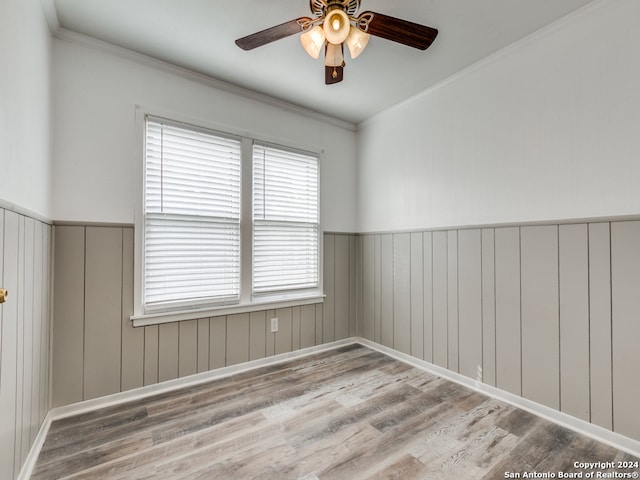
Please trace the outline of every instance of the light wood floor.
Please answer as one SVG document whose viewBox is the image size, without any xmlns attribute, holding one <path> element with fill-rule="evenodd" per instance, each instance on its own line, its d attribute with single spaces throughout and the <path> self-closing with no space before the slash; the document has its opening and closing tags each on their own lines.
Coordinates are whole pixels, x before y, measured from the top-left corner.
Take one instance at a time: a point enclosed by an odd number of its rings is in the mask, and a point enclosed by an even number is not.
<svg viewBox="0 0 640 480">
<path fill-rule="evenodd" d="M 505 472 L 576 472 L 573 462 L 638 461 L 624 453 L 546 421 L 528 413 L 355 344 L 270 367 L 262 368 L 201 385 L 53 422 L 31 479 L 242 479 L 346 479 L 505 479 Z"/>
</svg>

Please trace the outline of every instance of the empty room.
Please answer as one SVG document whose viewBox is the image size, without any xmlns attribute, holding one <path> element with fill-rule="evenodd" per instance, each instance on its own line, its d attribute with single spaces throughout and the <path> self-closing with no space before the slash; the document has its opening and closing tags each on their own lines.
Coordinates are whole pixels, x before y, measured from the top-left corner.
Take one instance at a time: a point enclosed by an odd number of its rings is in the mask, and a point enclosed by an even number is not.
<svg viewBox="0 0 640 480">
<path fill-rule="evenodd" d="M 211 0 L 0 0 L 0 480 L 29 479 L 378 479 L 639 478 L 640 453 L 640 3 L 636 0 L 405 0 L 238 0 L 230 3 Z"/>
</svg>

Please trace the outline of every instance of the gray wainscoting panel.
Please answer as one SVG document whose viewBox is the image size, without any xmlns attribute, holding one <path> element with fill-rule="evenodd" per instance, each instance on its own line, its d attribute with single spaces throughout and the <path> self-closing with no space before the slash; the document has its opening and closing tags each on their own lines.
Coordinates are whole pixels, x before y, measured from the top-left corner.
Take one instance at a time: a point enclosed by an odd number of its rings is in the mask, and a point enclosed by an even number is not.
<svg viewBox="0 0 640 480">
<path fill-rule="evenodd" d="M 85 243 L 85 228 L 72 226 L 55 226 L 55 256 L 57 268 L 54 273 L 55 292 L 53 328 L 55 332 L 52 353 L 52 407 L 83 401 L 84 327 Z"/>
<path fill-rule="evenodd" d="M 447 289 L 449 284 L 448 279 L 448 251 L 447 232 L 443 231 L 433 232 L 433 254 L 432 259 L 433 277 L 432 289 L 433 293 L 432 297 L 433 303 L 433 363 L 446 368 L 448 364 L 448 293 Z"/>
<path fill-rule="evenodd" d="M 200 373 L 205 372 L 209 370 L 209 341 L 210 331 L 209 333 L 210 323 L 208 318 L 198 319 L 197 328 L 197 372 Z"/>
<path fill-rule="evenodd" d="M 385 344 L 392 340 L 395 349 L 467 376 L 636 439 L 640 441 L 640 418 L 637 407 L 640 396 L 640 350 L 637 345 L 640 337 L 640 221 L 615 221 L 611 222 L 513 226 L 403 233 L 366 234 L 361 237 L 358 270 L 361 287 L 362 331 L 366 338 Z"/>
<path fill-rule="evenodd" d="M 458 292 L 458 230 L 447 231 L 447 278 L 448 282 L 447 291 L 447 357 L 448 369 L 459 373 L 459 339 Z"/>
<path fill-rule="evenodd" d="M 226 336 L 226 365 L 234 365 L 249 361 L 249 313 L 237 314 L 227 316 Z"/>
<path fill-rule="evenodd" d="M 459 322 L 459 373 L 479 381 L 483 379 L 483 344 L 481 340 L 483 335 L 482 316 L 482 261 L 481 230 L 476 229 L 472 230 L 460 230 L 458 237 L 458 298 L 459 304 L 458 308 Z"/>
<path fill-rule="evenodd" d="M 197 373 L 198 359 L 198 340 L 197 336 L 198 320 L 180 322 L 179 327 L 178 370 L 178 376 L 183 377 Z"/>
<path fill-rule="evenodd" d="M 0 208 L 0 283 L 2 283 L 0 288 L 4 288 L 3 278 L 4 266 L 4 230 L 5 214 L 5 210 Z M 2 322 L 3 316 L 4 306 L 0 306 L 0 360 L 2 357 Z M 0 372 L 1 370 L 1 362 L 0 364 Z M 1 382 L 1 376 L 0 379 Z"/>
<path fill-rule="evenodd" d="M 380 343 L 381 343 L 381 236 L 376 234 L 374 244 L 374 341 Z"/>
<path fill-rule="evenodd" d="M 23 268 L 19 260 L 19 251 L 22 247 L 22 240 L 20 236 L 20 224 L 24 225 L 24 219 L 19 214 L 6 210 L 4 214 L 4 231 L 2 288 L 6 289 L 10 295 L 9 300 L 0 307 L 2 311 L 1 357 L 0 398 L 0 443 L 3 447 L 0 451 L 0 472 L 10 472 L 10 478 L 14 478 L 16 470 L 16 456 L 20 461 L 21 441 L 21 420 L 17 421 L 22 405 L 18 406 L 17 393 L 22 377 L 19 351 L 21 345 L 19 331 L 19 308 L 22 298 L 21 291 L 18 287 L 19 270 Z"/>
<path fill-rule="evenodd" d="M 300 320 L 300 348 L 305 348 L 313 346 L 316 344 L 315 339 L 315 326 L 316 318 L 314 305 L 306 305 L 301 307 Z"/>
<path fill-rule="evenodd" d="M 133 229 L 127 228 L 122 231 L 122 313 L 122 346 L 121 387 L 122 391 L 140 387 L 144 385 L 144 328 L 134 328 L 129 318 L 133 313 L 134 304 L 133 293 L 134 269 L 134 246 Z"/>
<path fill-rule="evenodd" d="M 362 287 L 362 337 L 374 342 L 374 321 L 375 299 L 375 237 L 374 235 L 366 235 L 362 237 L 361 267 L 362 277 L 361 281 Z"/>
<path fill-rule="evenodd" d="M 334 235 L 334 268 L 333 272 L 334 284 L 334 336 L 333 340 L 337 340 L 344 339 L 349 337 L 350 314 L 351 277 L 350 279 L 350 255 L 349 241 L 350 237 L 346 235 Z"/>
<path fill-rule="evenodd" d="M 521 304 L 520 281 L 520 229 L 516 227 L 495 228 L 495 273 L 496 357 L 496 387 L 518 395 L 522 395 L 521 336 Z"/>
<path fill-rule="evenodd" d="M 209 369 L 221 368 L 227 365 L 226 347 L 227 325 L 227 320 L 226 316 L 222 316 L 218 317 L 210 318 L 209 337 L 209 358 L 210 360 Z"/>
<path fill-rule="evenodd" d="M 481 239 L 482 247 L 482 262 L 481 266 L 482 274 L 482 351 L 483 359 L 482 378 L 484 382 L 492 386 L 496 386 L 496 324 L 495 301 L 495 242 L 494 238 L 495 234 L 494 229 L 482 229 Z"/>
<path fill-rule="evenodd" d="M 16 334 L 15 339 L 17 351 L 15 361 L 16 370 L 15 383 L 15 442 L 14 465 L 20 465 L 23 457 L 22 455 L 24 427 L 23 422 L 22 413 L 24 406 L 24 390 L 25 376 L 22 374 L 24 370 L 24 357 L 23 353 L 25 340 L 24 335 L 24 307 L 26 292 L 23 287 L 25 279 L 25 224 L 26 218 L 22 215 L 18 216 L 17 235 L 17 249 L 13 250 L 17 253 L 17 276 L 11 276 L 17 280 L 14 286 L 8 289 L 18 293 L 14 295 L 14 299 L 17 303 Z M 11 264 L 5 256 L 5 265 L 11 265 Z M 8 242 L 10 248 L 11 250 L 11 244 Z"/>
<path fill-rule="evenodd" d="M 521 249 L 522 347 L 522 393 L 524 397 L 559 410 L 560 398 L 560 367 L 558 273 L 558 226 L 535 226 L 521 228 Z"/>
<path fill-rule="evenodd" d="M 410 354 L 411 352 L 412 324 L 411 319 L 411 237 L 409 233 L 400 233 L 393 236 L 393 348 L 403 353 Z"/>
<path fill-rule="evenodd" d="M 32 367 L 30 404 L 28 409 L 30 430 L 29 435 L 30 443 L 34 439 L 38 432 L 41 407 L 42 390 L 45 386 L 42 380 L 41 369 L 43 364 L 42 359 L 42 337 L 46 334 L 42 330 L 43 322 L 34 320 L 41 319 L 44 306 L 43 303 L 44 299 L 42 294 L 44 281 L 43 260 L 43 250 L 42 246 L 44 225 L 40 222 L 35 220 L 34 229 L 32 265 L 33 269 L 33 286 L 30 290 L 32 301 L 32 312 L 30 317 L 34 319 L 32 323 L 31 362 Z M 0 272 L 3 266 L 0 262 Z M 1 344 L 1 333 L 0 335 L 0 346 Z"/>
<path fill-rule="evenodd" d="M 344 234 L 332 234 L 326 233 L 323 238 L 323 275 L 325 299 L 320 308 L 323 322 L 317 325 L 318 330 L 316 334 L 317 342 L 324 343 L 346 338 L 354 334 L 357 328 L 356 322 L 357 318 L 357 281 L 356 274 L 358 253 L 356 249 L 356 239 L 354 235 Z M 294 333 L 295 338 L 291 348 L 295 350 L 299 344 L 299 336 L 297 329 Z M 292 328 L 296 329 L 300 327 L 299 323 L 295 323 Z"/>
<path fill-rule="evenodd" d="M 423 359 L 433 363 L 434 339 L 434 329 L 433 316 L 434 312 L 433 291 L 433 237 L 432 232 L 425 232 L 422 234 L 423 248 L 423 285 L 424 299 L 423 303 L 424 307 L 424 325 L 423 329 L 424 333 L 423 341 L 424 357 Z"/>
<path fill-rule="evenodd" d="M 355 276 L 353 280 L 355 284 L 355 297 L 353 300 L 355 304 L 356 313 L 355 324 L 355 335 L 357 336 L 364 337 L 363 327 L 364 323 L 363 304 L 364 292 L 364 288 L 363 284 L 364 280 L 363 265 L 363 246 L 365 237 L 360 235 L 355 237 L 355 252 L 352 261 L 355 262 Z"/>
<path fill-rule="evenodd" d="M 638 371 L 640 364 L 640 236 L 640 220 L 631 222 L 616 222 L 611 224 L 611 273 L 612 295 L 612 332 L 613 372 L 613 430 L 633 438 L 640 439 L 640 417 L 638 410 L 640 395 L 640 375 Z"/>
<path fill-rule="evenodd" d="M 575 225 L 560 225 L 559 230 L 559 270 L 560 314 L 560 345 L 561 387 L 560 410 L 590 422 L 589 380 L 589 287 L 588 236 L 586 223 Z"/>
<path fill-rule="evenodd" d="M 266 356 L 267 322 L 266 316 L 266 312 L 262 311 L 258 312 L 250 312 L 249 329 L 249 354 L 250 360 L 255 360 L 267 357 Z M 315 324 L 314 326 L 314 333 L 315 331 Z"/>
<path fill-rule="evenodd" d="M 267 357 L 274 356 L 276 348 L 275 343 L 276 339 L 275 334 L 270 332 L 271 319 L 277 317 L 275 310 L 271 309 L 265 311 L 266 325 L 266 332 L 265 343 L 266 355 Z M 321 329 L 325 318 L 322 318 L 321 317 L 320 327 Z"/>
<path fill-rule="evenodd" d="M 275 314 L 279 321 L 279 330 L 274 334 L 275 340 L 275 355 L 292 351 L 293 345 L 293 321 L 292 308 L 285 308 L 281 309 L 276 309 Z"/>
<path fill-rule="evenodd" d="M 591 421 L 596 424 L 609 429 L 613 429 L 612 382 L 611 298 L 611 260 L 610 223 L 595 223 L 588 226 L 589 238 L 588 242 L 589 250 L 589 304 L 590 326 L 590 394 Z"/>
<path fill-rule="evenodd" d="M 183 322 L 133 328 L 129 319 L 133 306 L 133 250 L 134 229 L 129 227 L 56 226 L 55 310 L 53 348 L 53 405 L 57 406 L 141 386 L 311 346 L 334 340 L 337 336 L 345 339 L 356 330 L 357 299 L 352 297 L 357 293 L 357 243 L 354 234 L 325 234 L 324 274 L 326 303 L 243 314 L 196 319 Z M 270 333 L 270 319 L 279 316 L 279 332 Z M 37 235 L 38 227 L 35 223 L 27 228 L 34 238 L 46 238 L 45 234 Z M 31 398 L 33 391 L 40 391 L 29 378 L 27 397 Z M 15 235 L 17 241 L 20 224 L 24 235 L 25 222 L 16 220 Z M 28 267 L 28 271 L 35 271 L 40 260 L 36 258 Z M 34 297 L 34 312 L 43 310 Z M 40 330 L 34 327 L 26 333 L 36 335 Z M 20 410 L 20 418 L 27 414 Z"/>
<path fill-rule="evenodd" d="M 267 357 L 276 355 L 276 337 L 279 333 L 271 333 L 270 330 L 271 319 L 278 317 L 276 310 L 273 309 L 265 311 L 267 325 L 266 348 Z"/>
<path fill-rule="evenodd" d="M 52 301 L 52 255 L 53 235 L 51 226 L 45 223 L 41 224 L 42 232 L 42 246 L 43 256 L 41 293 L 42 297 L 41 327 L 40 358 L 41 363 L 40 374 L 41 396 L 40 403 L 40 419 L 44 419 L 48 412 L 50 407 L 51 383 L 51 351 L 52 311 L 51 307 Z"/>
<path fill-rule="evenodd" d="M 122 270 L 122 228 L 87 227 L 86 234 L 85 269 L 84 354 L 84 400 L 119 392 L 121 384 L 121 360 Z"/>
<path fill-rule="evenodd" d="M 349 254 L 348 258 L 349 268 L 349 311 L 347 316 L 348 328 L 348 332 L 347 337 L 357 336 L 358 332 L 357 322 L 359 317 L 358 300 L 359 299 L 357 275 L 358 267 L 358 248 L 357 250 L 358 237 L 349 234 Z M 341 327 L 341 323 L 338 319 L 338 326 Z M 336 313 L 342 312 L 340 310 Z"/>
<path fill-rule="evenodd" d="M 159 379 L 158 370 L 159 348 L 159 326 L 156 325 L 144 327 L 145 342 L 144 343 L 144 386 L 158 383 Z M 54 329 L 54 339 L 56 332 Z"/>
<path fill-rule="evenodd" d="M 330 342 L 335 340 L 335 291 L 336 285 L 335 280 L 335 235 L 329 234 L 324 237 L 323 261 L 324 269 L 324 290 L 325 298 L 323 306 L 322 338 L 323 342 Z"/>
<path fill-rule="evenodd" d="M 381 236 L 380 249 L 380 267 L 381 279 L 380 283 L 381 287 L 380 298 L 381 330 L 381 335 L 380 344 L 393 348 L 394 338 L 394 324 L 393 311 L 394 307 L 393 294 L 393 289 L 394 277 L 393 272 L 394 268 L 393 261 L 393 235 L 389 234 L 385 234 Z"/>
<path fill-rule="evenodd" d="M 13 479 L 18 476 L 49 408 L 50 336 L 50 269 L 51 227 L 37 220 L 9 210 L 0 209 L 0 287 L 10 292 L 7 301 L 0 305 L 0 470 L 2 478 Z"/>
<path fill-rule="evenodd" d="M 300 350 L 301 320 L 301 306 L 295 306 L 291 308 L 292 314 L 292 336 L 291 351 Z"/>
<path fill-rule="evenodd" d="M 179 366 L 179 323 L 167 323 L 159 325 L 158 370 L 158 380 L 161 382 L 178 378 Z"/>
<path fill-rule="evenodd" d="M 316 345 L 322 343 L 322 331 L 323 309 L 323 305 L 324 304 L 320 303 L 315 305 L 316 321 L 316 335 L 315 337 L 316 341 Z"/>
<path fill-rule="evenodd" d="M 21 419 L 18 415 L 16 420 L 21 426 L 20 430 L 21 440 L 20 450 L 21 454 L 20 463 L 23 455 L 27 455 L 30 446 L 31 420 L 32 377 L 33 373 L 33 344 L 34 324 L 33 320 L 34 300 L 34 288 L 23 288 L 22 297 L 23 302 L 22 313 L 23 318 L 29 320 L 22 323 L 22 371 L 31 373 L 27 376 L 22 376 L 22 391 L 17 393 L 17 401 L 21 406 Z M 33 285 L 34 279 L 34 236 L 35 232 L 34 219 L 25 216 L 24 221 L 24 229 L 23 252 L 20 256 L 23 266 L 22 285 Z"/>
<path fill-rule="evenodd" d="M 133 329 L 127 319 L 132 307 L 133 228 L 62 226 L 55 227 L 55 306 L 52 356 L 52 403 L 56 406 L 163 380 L 319 344 L 358 331 L 362 336 L 506 390 L 562 410 L 640 440 L 636 403 L 640 390 L 636 368 L 640 361 L 637 347 L 640 280 L 640 222 L 605 222 L 592 224 L 510 227 L 361 235 L 325 234 L 324 278 L 327 297 L 326 303 Z M 0 466 L 20 464 L 36 430 L 37 419 L 46 413 L 48 383 L 48 324 L 20 326 L 16 319 L 28 316 L 48 318 L 48 250 L 50 228 L 8 211 L 1 211 L 4 287 L 18 291 L 1 309 L 2 407 L 0 421 L 14 425 L 12 451 L 0 453 Z M 280 317 L 280 331 L 273 335 L 268 328 L 272 316 Z M 17 371 L 32 370 L 31 377 L 18 376 Z M 25 293 L 24 284 L 32 284 L 33 293 Z"/>
<path fill-rule="evenodd" d="M 424 342 L 425 338 L 424 331 L 425 324 L 424 313 L 424 304 L 425 300 L 424 291 L 424 282 L 423 235 L 421 232 L 411 233 L 410 240 L 410 295 L 411 349 L 410 354 L 417 358 L 424 359 Z"/>
<path fill-rule="evenodd" d="M 267 332 L 265 345 L 267 357 L 275 355 L 276 348 L 275 344 L 276 340 L 276 334 L 270 332 L 271 319 L 277 317 L 276 311 L 272 309 L 270 310 L 266 310 L 265 313 L 267 325 Z M 324 321 L 324 317 L 322 320 Z"/>
</svg>

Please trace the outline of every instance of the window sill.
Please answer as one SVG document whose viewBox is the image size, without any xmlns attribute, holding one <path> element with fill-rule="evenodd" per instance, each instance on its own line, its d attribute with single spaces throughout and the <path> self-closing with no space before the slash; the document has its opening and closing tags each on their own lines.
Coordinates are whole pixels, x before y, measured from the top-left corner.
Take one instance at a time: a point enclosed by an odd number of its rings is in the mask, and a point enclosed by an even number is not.
<svg viewBox="0 0 640 480">
<path fill-rule="evenodd" d="M 220 316 L 252 312 L 322 303 L 324 299 L 324 295 L 317 295 L 313 296 L 283 300 L 259 301 L 248 304 L 227 305 L 218 307 L 211 307 L 178 311 L 152 313 L 139 315 L 133 315 L 129 317 L 134 327 L 141 327 L 153 325 Z"/>
</svg>

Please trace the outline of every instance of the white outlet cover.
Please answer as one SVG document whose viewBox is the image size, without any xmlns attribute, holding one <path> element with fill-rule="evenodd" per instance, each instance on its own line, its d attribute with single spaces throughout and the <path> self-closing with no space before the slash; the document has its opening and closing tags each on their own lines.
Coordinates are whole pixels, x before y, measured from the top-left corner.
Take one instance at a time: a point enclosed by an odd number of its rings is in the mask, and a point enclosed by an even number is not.
<svg viewBox="0 0 640 480">
<path fill-rule="evenodd" d="M 273 333 L 278 332 L 278 319 L 277 317 L 271 319 L 271 333 Z"/>
</svg>

